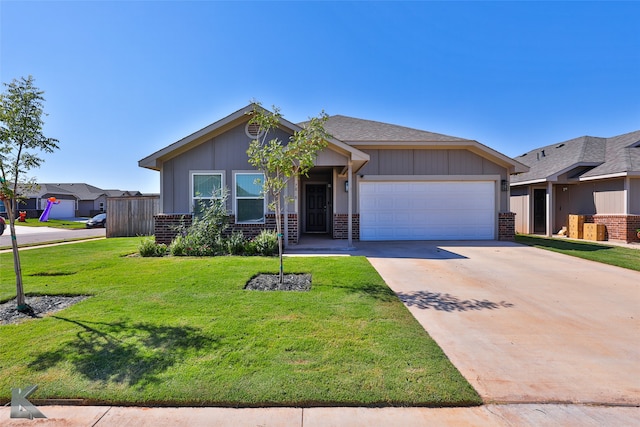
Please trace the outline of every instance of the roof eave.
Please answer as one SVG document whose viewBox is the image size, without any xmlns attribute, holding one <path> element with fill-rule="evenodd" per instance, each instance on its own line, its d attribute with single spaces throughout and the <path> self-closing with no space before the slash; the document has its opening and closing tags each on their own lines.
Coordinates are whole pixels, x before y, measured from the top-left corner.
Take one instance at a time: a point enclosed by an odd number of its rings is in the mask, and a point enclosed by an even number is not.
<svg viewBox="0 0 640 427">
<path fill-rule="evenodd" d="M 607 174 L 597 175 L 592 176 L 580 177 L 579 180 L 580 182 L 587 181 L 600 180 L 605 179 L 618 178 L 630 176 L 636 177 L 640 177 L 640 171 L 625 171 L 621 172 Z"/>
</svg>

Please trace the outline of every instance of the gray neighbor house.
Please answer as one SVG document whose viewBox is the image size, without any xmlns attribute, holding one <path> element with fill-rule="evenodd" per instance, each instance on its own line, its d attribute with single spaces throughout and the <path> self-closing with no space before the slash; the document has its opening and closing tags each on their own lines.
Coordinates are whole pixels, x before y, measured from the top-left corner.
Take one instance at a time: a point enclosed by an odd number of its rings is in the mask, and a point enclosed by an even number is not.
<svg viewBox="0 0 640 427">
<path fill-rule="evenodd" d="M 287 243 L 296 243 L 303 234 L 318 234 L 335 239 L 384 240 L 509 240 L 514 238 L 514 215 L 510 210 L 509 186 L 511 174 L 528 172 L 528 167 L 476 141 L 373 121 L 336 115 L 330 117 L 324 126 L 331 136 L 326 148 L 318 154 L 315 164 L 306 177 L 300 177 L 290 184 L 286 191 L 292 202 L 286 204 L 282 220 Z M 191 219 L 198 202 L 218 198 L 222 189 L 228 189 L 227 208 L 230 214 L 231 230 L 241 230 L 250 237 L 265 228 L 275 229 L 275 215 L 269 211 L 256 180 L 261 174 L 249 165 L 246 151 L 257 130 L 247 124 L 254 105 L 249 105 L 140 160 L 138 166 L 160 172 L 160 212 L 155 218 L 155 234 L 157 242 L 168 243 L 175 235 L 175 225 Z M 295 124 L 283 119 L 276 135 L 284 142 L 305 123 Z"/>
<path fill-rule="evenodd" d="M 639 241 L 636 230 L 640 228 L 640 130 L 608 138 L 585 136 L 537 148 L 514 159 L 528 166 L 531 170 L 511 177 L 511 208 L 516 214 L 516 231 L 520 233 L 535 233 L 550 236 L 568 225 L 569 214 L 583 215 L 586 223 L 604 224 L 605 228 L 605 239 L 632 242 Z"/>
<path fill-rule="evenodd" d="M 24 200 L 18 203 L 18 211 L 27 211 L 27 218 L 38 218 L 45 208 L 49 198 L 55 197 L 57 202 L 51 209 L 50 219 L 63 219 L 75 217 L 89 217 L 106 211 L 108 198 L 138 196 L 142 194 L 138 191 L 106 190 L 84 183 L 39 183 L 32 189 L 23 193 Z M 0 214 L 4 213 L 4 207 L 0 201 Z"/>
</svg>

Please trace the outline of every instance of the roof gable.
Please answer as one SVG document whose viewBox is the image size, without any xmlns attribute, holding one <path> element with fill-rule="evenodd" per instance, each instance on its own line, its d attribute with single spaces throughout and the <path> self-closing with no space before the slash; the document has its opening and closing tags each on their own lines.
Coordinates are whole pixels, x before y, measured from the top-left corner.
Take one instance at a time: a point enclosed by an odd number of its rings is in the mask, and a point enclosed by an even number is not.
<svg viewBox="0 0 640 427">
<path fill-rule="evenodd" d="M 241 123 L 249 120 L 249 115 L 253 110 L 256 104 L 249 104 L 249 105 L 214 123 L 162 149 L 139 161 L 139 166 L 155 170 L 159 170 L 163 161 L 170 159 L 193 148 L 198 145 L 210 139 L 214 136 L 222 133 Z M 330 148 L 345 154 L 349 153 L 352 159 L 356 164 L 356 169 L 370 159 L 369 156 L 353 147 L 335 138 L 329 138 Z M 305 123 L 298 125 L 290 122 L 280 117 L 280 127 L 294 133 L 302 130 Z M 257 106 L 267 112 L 263 107 Z"/>
</svg>

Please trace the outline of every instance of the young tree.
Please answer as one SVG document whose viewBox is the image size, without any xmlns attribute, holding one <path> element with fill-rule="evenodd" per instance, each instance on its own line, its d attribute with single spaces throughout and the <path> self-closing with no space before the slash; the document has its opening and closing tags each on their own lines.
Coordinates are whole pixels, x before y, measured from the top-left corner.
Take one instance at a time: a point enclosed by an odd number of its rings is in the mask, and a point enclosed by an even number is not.
<svg viewBox="0 0 640 427">
<path fill-rule="evenodd" d="M 47 114 L 43 113 L 44 92 L 35 87 L 33 76 L 26 78 L 14 79 L 10 84 L 4 83 L 7 92 L 0 94 L 0 199 L 4 204 L 8 216 L 14 260 L 14 268 L 16 276 L 17 308 L 21 311 L 29 311 L 25 299 L 19 253 L 15 229 L 15 212 L 20 195 L 20 191 L 28 190 L 34 183 L 29 183 L 28 179 L 22 175 L 31 169 L 39 167 L 43 161 L 38 152 L 50 153 L 58 148 L 56 139 L 45 137 L 42 132 L 43 124 L 42 116 Z"/>
<path fill-rule="evenodd" d="M 300 131 L 295 131 L 286 144 L 277 138 L 268 139 L 270 132 L 278 128 L 282 116 L 279 109 L 274 106 L 272 114 L 262 108 L 259 102 L 254 102 L 250 123 L 258 125 L 260 132 L 257 138 L 251 142 L 247 152 L 250 164 L 264 173 L 264 180 L 262 184 L 264 196 L 270 200 L 269 208 L 275 212 L 280 265 L 279 276 L 279 282 L 283 283 L 284 274 L 283 269 L 283 237 L 281 221 L 282 204 L 289 201 L 283 199 L 283 192 L 292 178 L 302 175 L 306 175 L 313 166 L 317 153 L 326 147 L 329 136 L 323 127 L 328 117 L 323 111 L 318 117 L 311 118 Z"/>
</svg>

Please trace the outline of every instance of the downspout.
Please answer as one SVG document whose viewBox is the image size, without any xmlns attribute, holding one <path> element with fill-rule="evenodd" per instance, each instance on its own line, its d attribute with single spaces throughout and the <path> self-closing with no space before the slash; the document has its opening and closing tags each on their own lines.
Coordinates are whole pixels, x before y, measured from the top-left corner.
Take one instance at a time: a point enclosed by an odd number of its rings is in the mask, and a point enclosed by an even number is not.
<svg viewBox="0 0 640 427">
<path fill-rule="evenodd" d="M 347 181 L 349 190 L 348 195 L 348 248 L 353 248 L 352 241 L 352 227 L 353 229 L 352 220 L 352 216 L 353 202 L 352 202 L 354 190 L 352 184 L 352 162 L 350 159 L 348 162 L 348 174 Z"/>
</svg>

